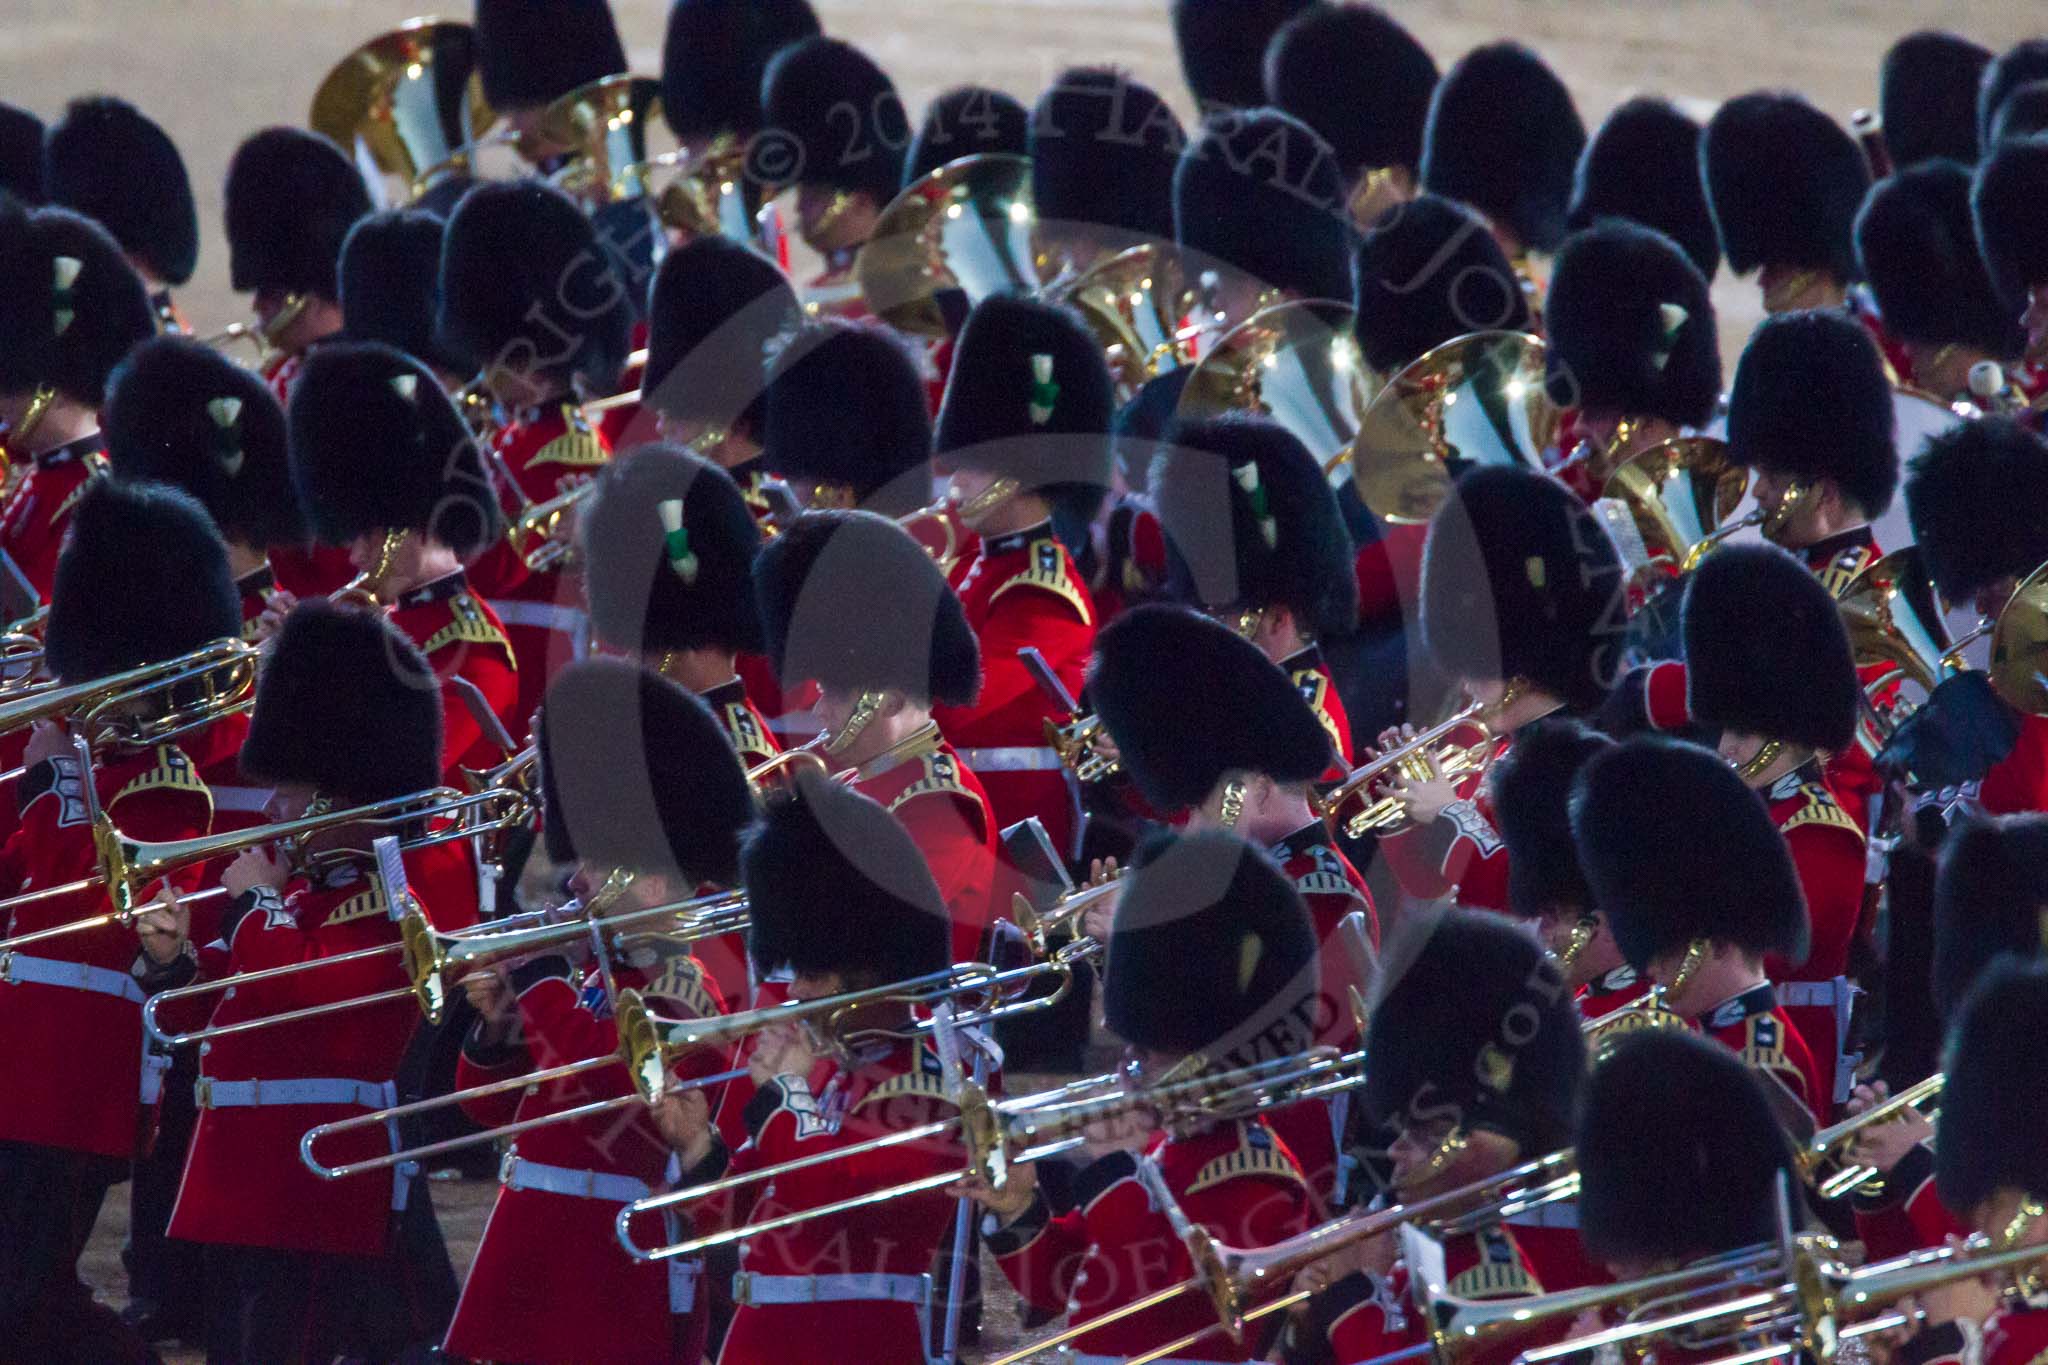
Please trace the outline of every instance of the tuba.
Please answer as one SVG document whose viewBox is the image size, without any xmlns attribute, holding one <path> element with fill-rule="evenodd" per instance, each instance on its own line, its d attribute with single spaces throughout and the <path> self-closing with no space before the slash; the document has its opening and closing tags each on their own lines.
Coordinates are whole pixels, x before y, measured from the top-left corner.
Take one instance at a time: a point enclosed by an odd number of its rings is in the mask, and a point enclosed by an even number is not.
<svg viewBox="0 0 2048 1365">
<path fill-rule="evenodd" d="M 1731 521 L 1749 486 L 1748 471 L 1731 460 L 1727 443 L 1708 437 L 1682 437 L 1658 443 L 1624 460 L 1605 480 L 1601 500 L 1618 502 L 1626 510 L 1645 551 L 1645 566 L 1659 577 L 1688 574 L 1708 552 L 1740 531 L 1761 523 L 1760 514 Z"/>
<path fill-rule="evenodd" d="M 1166 244 L 1146 243 L 1109 255 L 1082 271 L 1050 283 L 1045 290 L 1047 301 L 1075 308 L 1101 346 L 1116 384 L 1119 404 L 1128 403 L 1149 380 L 1195 362 L 1193 342 L 1198 330 L 1182 325 L 1193 304 L 1177 258 Z"/>
<path fill-rule="evenodd" d="M 700 152 L 681 150 L 654 158 L 648 165 L 648 170 L 674 166 L 682 168 L 657 192 L 654 209 L 664 226 L 688 240 L 719 235 L 744 244 L 757 244 L 752 205 L 746 175 L 747 146 L 738 136 L 722 135 Z"/>
<path fill-rule="evenodd" d="M 395 202 L 415 200 L 443 176 L 468 172 L 471 153 L 496 117 L 484 97 L 477 69 L 474 28 L 468 24 L 423 16 L 371 39 L 337 63 L 317 87 L 308 120 L 311 127 L 351 154 L 373 184 L 389 177 L 404 188 Z"/>
<path fill-rule="evenodd" d="M 572 149 L 572 160 L 551 177 L 555 186 L 588 205 L 602 206 L 645 197 L 649 192 L 647 172 L 651 165 L 646 138 L 660 113 L 660 81 L 619 73 L 586 84 L 556 99 L 541 113 L 536 129 L 546 142 Z"/>
<path fill-rule="evenodd" d="M 1259 311 L 1225 333 L 1190 374 L 1176 410 L 1178 420 L 1200 419 L 1232 412 L 1253 412 L 1270 418 L 1295 436 L 1319 462 L 1340 461 L 1358 435 L 1374 384 L 1353 336 L 1354 312 L 1346 305 L 1325 300 L 1282 302 Z"/>
<path fill-rule="evenodd" d="M 869 309 L 899 331 L 932 338 L 948 336 L 953 329 L 944 295 L 964 296 L 967 308 L 997 293 L 1035 293 L 1039 282 L 1032 239 L 1036 216 L 1031 195 L 1029 159 L 1011 154 L 976 154 L 948 162 L 904 189 L 883 211 L 854 264 L 855 280 Z"/>
</svg>

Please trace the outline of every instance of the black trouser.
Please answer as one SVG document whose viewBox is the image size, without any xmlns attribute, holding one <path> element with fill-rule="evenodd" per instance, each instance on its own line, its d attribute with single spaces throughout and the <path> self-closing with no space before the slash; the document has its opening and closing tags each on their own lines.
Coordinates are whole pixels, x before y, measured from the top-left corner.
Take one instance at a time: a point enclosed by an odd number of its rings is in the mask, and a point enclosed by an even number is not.
<svg viewBox="0 0 2048 1365">
<path fill-rule="evenodd" d="M 124 1260 L 129 1273 L 130 1304 L 152 1312 L 160 1328 L 181 1336 L 195 1335 L 203 1323 L 202 1250 L 198 1244 L 166 1237 L 197 1118 L 193 1087 L 198 1073 L 196 1048 L 176 1049 L 170 1069 L 165 1073 L 154 1141 L 147 1154 L 136 1160 L 130 1192 L 130 1234 Z"/>
<path fill-rule="evenodd" d="M 85 1363 L 146 1361 L 154 1357 L 112 1309 L 98 1303 L 77 1276 L 77 1266 L 109 1189 L 127 1174 L 123 1159 L 22 1143 L 0 1142 L 0 1362 Z"/>
</svg>

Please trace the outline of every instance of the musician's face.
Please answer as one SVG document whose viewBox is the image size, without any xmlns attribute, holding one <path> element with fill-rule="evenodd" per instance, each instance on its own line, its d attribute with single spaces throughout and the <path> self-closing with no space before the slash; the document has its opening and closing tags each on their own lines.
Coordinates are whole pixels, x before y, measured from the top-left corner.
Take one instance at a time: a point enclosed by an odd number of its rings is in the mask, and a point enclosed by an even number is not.
<svg viewBox="0 0 2048 1365">
<path fill-rule="evenodd" d="M 1973 605 L 1981 617 L 1995 620 L 2010 601 L 2018 586 L 2018 578 L 2013 575 L 2006 575 L 1978 589 L 1971 600 Z"/>
<path fill-rule="evenodd" d="M 2028 1193 L 2017 1186 L 2004 1186 L 1970 1212 L 1969 1220 L 1976 1231 L 2001 1242 L 2017 1227 L 2020 1234 L 2009 1243 L 2012 1248 L 2048 1244 L 2048 1217 L 2024 1217 L 2021 1208 L 2029 1201 Z"/>
<path fill-rule="evenodd" d="M 265 804 L 264 813 L 267 821 L 279 822 L 303 818 L 317 795 L 317 789 L 308 783 L 284 782 L 275 787 Z"/>
<path fill-rule="evenodd" d="M 1757 756 L 1767 742 L 1764 737 L 1733 731 L 1723 731 L 1716 742 L 1717 753 L 1727 762 L 1738 769 Z"/>
<path fill-rule="evenodd" d="M 843 993 L 846 988 L 842 977 L 835 971 L 820 972 L 800 972 L 795 974 L 789 990 L 790 998 L 796 1000 L 812 1000 Z"/>
<path fill-rule="evenodd" d="M 2029 294 L 2028 303 L 2021 320 L 2027 334 L 2027 355 L 2033 357 L 2048 352 L 2048 282 L 2035 287 Z"/>
</svg>

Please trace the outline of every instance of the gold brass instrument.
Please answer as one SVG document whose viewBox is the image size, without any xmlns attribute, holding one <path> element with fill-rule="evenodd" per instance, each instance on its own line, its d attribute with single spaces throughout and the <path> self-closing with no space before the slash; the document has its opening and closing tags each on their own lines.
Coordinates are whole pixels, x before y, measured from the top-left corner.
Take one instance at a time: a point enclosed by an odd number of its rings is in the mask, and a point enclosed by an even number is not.
<svg viewBox="0 0 2048 1365">
<path fill-rule="evenodd" d="M 769 780 L 789 771 L 800 768 L 813 768 L 822 775 L 831 776 L 829 765 L 818 751 L 808 745 L 781 751 L 748 769 L 745 775 L 749 786 L 757 792 L 763 792 Z M 850 769 L 836 777 L 841 781 L 852 781 L 858 774 Z"/>
<path fill-rule="evenodd" d="M 1080 783 L 1089 784 L 1105 780 L 1121 770 L 1120 759 L 1102 752 L 1098 742 L 1107 736 L 1100 716 L 1091 713 L 1079 716 L 1063 724 L 1052 718 L 1043 721 L 1045 741 Z"/>
<path fill-rule="evenodd" d="M 1822 1199 L 1833 1199 L 1855 1191 L 1881 1175 L 1871 1167 L 1848 1164 L 1845 1159 L 1848 1150 L 1866 1129 L 1894 1119 L 1903 1111 L 1938 1095 L 1944 1086 L 1945 1074 L 1937 1072 L 1861 1113 L 1820 1130 L 1794 1153 L 1800 1170 Z"/>
<path fill-rule="evenodd" d="M 238 344 L 251 348 L 253 365 L 259 369 L 268 365 L 279 353 L 275 338 L 303 312 L 306 302 L 302 296 L 292 294 L 284 307 L 268 325 L 251 322 L 236 322 L 198 338 L 199 343 L 215 350 L 226 351 Z"/>
<path fill-rule="evenodd" d="M 0 698 L 19 695 L 46 686 L 37 676 L 45 654 L 43 642 L 33 634 L 24 631 L 8 630 L 0 634 Z"/>
<path fill-rule="evenodd" d="M 2048 563 L 2024 578 L 2002 609 L 1992 632 L 1988 667 L 1992 683 L 2003 699 L 2025 714 L 2048 714 Z"/>
<path fill-rule="evenodd" d="M 1648 1030 L 1682 1030 L 1689 1027 L 1687 1021 L 1666 1005 L 1667 987 L 1653 987 L 1635 1000 L 1597 1017 L 1582 1022 L 1582 1032 L 1596 1061 L 1612 1049 L 1619 1039 L 1634 1032 Z"/>
<path fill-rule="evenodd" d="M 949 575 L 961 556 L 964 548 L 959 531 L 960 510 L 949 493 L 942 495 L 918 510 L 893 518 L 896 524 L 912 534 L 931 556 L 943 574 Z M 916 534 L 915 528 L 926 523 L 936 525 L 940 534 L 936 542 L 929 542 Z"/>
<path fill-rule="evenodd" d="M 576 548 L 565 532 L 572 517 L 593 494 L 597 485 L 593 480 L 577 484 L 543 502 L 530 504 L 513 518 L 507 532 L 512 547 L 530 572 L 539 573 L 563 570 L 571 565 Z"/>
<path fill-rule="evenodd" d="M 241 641 L 225 638 L 178 656 L 73 685 L 12 683 L 13 699 L 0 704 L 0 734 L 40 721 L 68 717 L 72 730 L 87 740 L 94 751 L 112 747 L 140 749 L 167 742 L 229 716 L 247 711 L 253 705 L 257 666 L 257 649 Z M 19 770 L 0 776 L 0 780 L 19 776 Z"/>
<path fill-rule="evenodd" d="M 1075 929 L 1077 939 L 1082 937 L 1077 930 L 1088 911 L 1096 905 L 1119 894 L 1127 869 L 1119 867 L 1114 875 L 1101 884 L 1068 890 L 1043 912 L 1037 910 L 1023 893 L 1013 893 L 1011 902 L 1012 920 L 1022 930 L 1040 958 L 1052 956 L 1054 950 L 1048 941 L 1063 929 Z"/>
<path fill-rule="evenodd" d="M 1176 256 L 1166 244 L 1146 243 L 1117 252 L 1076 273 L 1053 281 L 1043 290 L 1047 301 L 1074 307 L 1095 336 L 1117 385 L 1119 404 L 1128 402 L 1147 381 L 1194 362 L 1194 341 L 1200 330 L 1183 323 L 1194 305 Z"/>
<path fill-rule="evenodd" d="M 649 171 L 673 167 L 682 168 L 655 194 L 654 210 L 665 227 L 689 240 L 719 235 L 746 245 L 756 245 L 752 206 L 748 196 L 745 172 L 747 145 L 734 135 L 722 134 L 702 151 L 679 150 L 652 158 L 643 169 Z"/>
<path fill-rule="evenodd" d="M 1727 443 L 1708 437 L 1683 437 L 1658 443 L 1624 461 L 1605 480 L 1601 500 L 1614 500 L 1627 509 L 1647 554 L 1649 567 L 1658 578 L 1688 574 L 1711 549 L 1741 530 L 1761 524 L 1761 512 L 1730 521 L 1748 488 L 1749 471 L 1731 460 Z"/>
<path fill-rule="evenodd" d="M 1494 331 L 1469 334 L 1441 344 L 1388 380 L 1366 409 L 1354 440 L 1324 457 L 1326 475 L 1334 485 L 1352 484 L 1364 505 L 1388 524 L 1426 524 L 1445 499 L 1458 474 L 1475 465 L 1504 464 L 1545 471 L 1544 452 L 1554 444 L 1561 414 L 1545 390 L 1545 349 L 1543 341 L 1528 333 Z"/>
<path fill-rule="evenodd" d="M 1176 409 L 1176 419 L 1191 420 L 1244 411 L 1267 416 L 1293 434 L 1326 469 L 1341 460 L 1358 437 L 1374 384 L 1353 336 L 1354 313 L 1348 306 L 1323 300 L 1280 303 L 1264 308 L 1226 332 L 1190 374 Z"/>
<path fill-rule="evenodd" d="M 317 87 L 308 118 L 309 126 L 349 153 L 362 169 L 393 178 L 404 190 L 397 203 L 415 200 L 445 175 L 468 173 L 471 151 L 497 118 L 484 97 L 477 67 L 475 32 L 470 24 L 422 16 L 367 41 L 335 65 Z"/>
<path fill-rule="evenodd" d="M 542 111 L 535 127 L 544 141 L 573 150 L 573 159 L 552 177 L 555 186 L 588 205 L 602 206 L 648 196 L 647 170 L 651 163 L 646 138 L 659 119 L 661 85 L 657 79 L 615 73 L 564 94 Z"/>
<path fill-rule="evenodd" d="M 970 307 L 993 294 L 1033 294 L 1039 285 L 1032 240 L 1036 216 L 1031 196 L 1029 158 L 1005 153 L 969 155 L 942 165 L 904 189 L 883 211 L 854 261 L 854 275 L 868 308 L 899 331 L 937 339 L 950 333 L 938 296 L 945 291 L 960 291 Z"/>
<path fill-rule="evenodd" d="M 1476 701 L 1453 716 L 1356 769 L 1327 793 L 1311 798 L 1311 806 L 1334 830 L 1355 839 L 1372 832 L 1392 833 L 1408 824 L 1406 803 L 1393 795 L 1374 796 L 1371 789 L 1390 777 L 1399 776 L 1418 782 L 1439 778 L 1455 780 L 1486 768 L 1496 740 L 1487 722 L 1489 709 Z M 1475 740 L 1460 743 L 1450 737 L 1468 727 L 1479 732 Z"/>
</svg>

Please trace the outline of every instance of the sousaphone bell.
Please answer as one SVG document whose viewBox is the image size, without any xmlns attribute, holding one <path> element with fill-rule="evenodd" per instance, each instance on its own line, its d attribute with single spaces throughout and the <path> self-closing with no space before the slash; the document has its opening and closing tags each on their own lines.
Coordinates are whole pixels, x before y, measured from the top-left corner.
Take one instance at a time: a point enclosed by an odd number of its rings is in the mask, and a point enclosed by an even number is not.
<svg viewBox="0 0 2048 1365">
<path fill-rule="evenodd" d="M 1320 463 L 1340 458 L 1358 434 L 1374 384 L 1353 336 L 1354 312 L 1347 305 L 1325 300 L 1283 302 L 1260 310 L 1223 335 L 1190 373 L 1175 413 L 1179 420 L 1198 420 L 1234 412 L 1251 412 L 1270 418 L 1295 436 Z"/>
<path fill-rule="evenodd" d="M 1107 256 L 1082 271 L 1054 281 L 1045 288 L 1046 300 L 1074 308 L 1098 341 L 1117 386 L 1119 406 L 1131 400 L 1148 381 L 1193 362 L 1195 329 L 1182 325 L 1192 305 L 1178 259 L 1167 245 L 1147 242 Z"/>
<path fill-rule="evenodd" d="M 554 175 L 555 185 L 588 205 L 602 206 L 645 197 L 649 192 L 647 173 L 651 164 L 647 138 L 660 113 L 660 82 L 651 78 L 618 74 L 595 80 L 560 97 L 543 111 L 537 123 L 538 134 L 549 143 L 570 148 L 574 159 Z"/>
<path fill-rule="evenodd" d="M 383 195 L 386 202 L 406 203 L 419 197 L 443 176 L 468 172 L 471 154 L 497 118 L 485 99 L 476 66 L 475 35 L 471 24 L 420 16 L 369 40 L 336 64 L 317 88 L 308 119 L 310 127 L 350 153 L 373 185 L 395 180 L 403 191 Z"/>
<path fill-rule="evenodd" d="M 964 298 L 967 309 L 994 294 L 1035 294 L 1039 284 L 1033 239 L 1036 215 L 1031 194 L 1029 159 L 1015 154 L 975 154 L 945 163 L 902 191 L 883 211 L 853 266 L 861 295 L 872 312 L 900 331 L 933 338 L 948 336 L 965 312 L 950 316 L 943 297 L 950 292 Z"/>
</svg>

